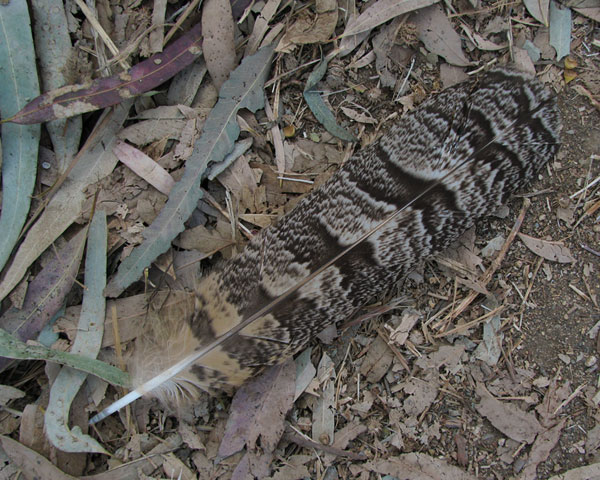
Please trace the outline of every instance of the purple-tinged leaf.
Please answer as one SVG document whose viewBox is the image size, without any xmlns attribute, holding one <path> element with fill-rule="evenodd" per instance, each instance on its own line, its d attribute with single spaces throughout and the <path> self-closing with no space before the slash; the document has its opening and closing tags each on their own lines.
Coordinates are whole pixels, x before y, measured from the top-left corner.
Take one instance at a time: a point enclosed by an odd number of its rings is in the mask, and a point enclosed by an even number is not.
<svg viewBox="0 0 600 480">
<path fill-rule="evenodd" d="M 240 451 L 245 447 L 250 451 L 256 450 L 257 442 L 260 436 L 260 448 L 264 451 L 272 452 L 276 447 L 284 431 L 284 422 L 286 414 L 293 404 L 295 389 L 295 363 L 289 359 L 286 363 L 270 368 L 262 375 L 239 388 L 233 398 L 224 436 L 219 448 L 218 456 L 222 458 L 228 457 Z"/>
<path fill-rule="evenodd" d="M 133 97 L 153 89 L 173 76 L 195 60 L 202 54 L 201 45 L 202 40 L 200 24 L 196 24 L 192 29 L 160 53 L 134 66 L 126 72 L 106 78 L 100 78 L 88 84 L 66 86 L 43 94 L 27 104 L 24 108 L 11 118 L 4 120 L 22 124 L 33 124 L 61 118 L 65 118 L 121 103 L 125 99 Z"/>
<path fill-rule="evenodd" d="M 202 41 L 201 24 L 199 23 L 163 51 L 134 66 L 126 72 L 106 78 L 101 78 L 87 84 L 66 86 L 46 93 L 33 100 L 14 116 L 4 120 L 22 124 L 35 124 L 61 118 L 65 118 L 118 104 L 124 100 L 151 90 L 169 79 L 199 58 L 202 53 L 201 47 Z M 233 16 L 236 21 L 241 18 L 246 8 L 250 4 L 250 0 L 232 0 L 231 5 Z"/>
<path fill-rule="evenodd" d="M 32 281 L 29 286 L 22 309 L 11 308 L 7 313 L 0 318 L 0 327 L 24 342 L 31 339 L 35 339 L 41 330 L 62 306 L 66 295 L 70 291 L 78 271 L 82 256 L 87 230 L 83 229 L 72 238 L 67 244 L 57 251 L 52 259 Z M 6 367 L 9 363 L 7 359 L 0 357 L 0 370 Z"/>
</svg>

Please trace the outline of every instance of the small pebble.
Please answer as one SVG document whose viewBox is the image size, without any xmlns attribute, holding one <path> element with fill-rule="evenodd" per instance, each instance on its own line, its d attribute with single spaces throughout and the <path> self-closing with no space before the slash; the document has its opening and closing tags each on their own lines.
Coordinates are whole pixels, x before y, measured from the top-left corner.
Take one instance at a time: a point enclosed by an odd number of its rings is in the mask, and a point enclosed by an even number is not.
<svg viewBox="0 0 600 480">
<path fill-rule="evenodd" d="M 594 366 L 597 362 L 597 357 L 593 355 L 592 355 L 588 357 L 585 362 L 585 366 L 589 368 L 590 367 Z"/>
</svg>

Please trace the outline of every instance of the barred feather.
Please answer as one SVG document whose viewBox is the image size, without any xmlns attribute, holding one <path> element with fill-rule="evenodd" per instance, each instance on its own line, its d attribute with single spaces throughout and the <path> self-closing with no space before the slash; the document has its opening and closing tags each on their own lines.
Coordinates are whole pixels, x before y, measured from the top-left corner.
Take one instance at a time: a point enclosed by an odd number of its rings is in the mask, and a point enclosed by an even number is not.
<svg viewBox="0 0 600 480">
<path fill-rule="evenodd" d="M 173 335 L 186 337 L 185 347 L 171 353 L 171 362 L 181 360 L 240 324 L 287 291 L 287 298 L 270 307 L 237 334 L 227 339 L 184 371 L 184 396 L 189 397 L 201 389 L 227 389 L 238 386 L 267 366 L 280 363 L 298 351 L 326 326 L 349 317 L 355 310 L 410 272 L 420 262 L 444 250 L 480 217 L 495 210 L 516 190 L 532 179 L 537 171 L 556 153 L 559 143 L 560 118 L 555 98 L 536 81 L 516 72 L 498 69 L 486 74 L 478 81 L 452 87 L 426 102 L 398 122 L 383 138 L 354 156 L 322 187 L 304 198 L 294 210 L 252 240 L 238 257 L 211 272 L 198 283 L 195 313 L 181 319 L 180 328 L 172 329 Z M 341 258 L 290 294 L 289 290 L 342 252 Z M 141 384 L 152 375 L 141 374 L 135 380 Z"/>
</svg>

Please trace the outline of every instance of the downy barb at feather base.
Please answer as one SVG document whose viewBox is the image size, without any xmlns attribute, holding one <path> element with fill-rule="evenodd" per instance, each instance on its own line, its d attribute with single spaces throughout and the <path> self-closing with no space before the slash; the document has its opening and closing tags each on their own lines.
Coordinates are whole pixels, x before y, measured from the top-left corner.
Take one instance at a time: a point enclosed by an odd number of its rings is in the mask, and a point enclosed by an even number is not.
<svg viewBox="0 0 600 480">
<path fill-rule="evenodd" d="M 132 374 L 139 388 L 123 399 L 123 405 L 147 392 L 170 404 L 195 397 L 201 390 L 230 389 L 238 386 L 266 366 L 281 363 L 331 323 L 347 319 L 358 308 L 410 272 L 418 263 L 444 250 L 477 219 L 494 211 L 514 192 L 528 182 L 556 152 L 559 145 L 560 117 L 554 96 L 533 79 L 514 71 L 497 69 L 476 80 L 447 89 L 402 118 L 383 138 L 356 154 L 319 189 L 306 196 L 293 211 L 255 237 L 239 256 L 207 274 L 197 286 L 194 312 L 184 318 L 170 319 L 164 329 L 171 335 L 145 339 L 133 362 Z M 91 420 L 95 421 L 112 413 L 109 409 Z M 169 379 L 158 374 L 170 367 Z M 164 354 L 169 344 L 177 347 Z"/>
</svg>

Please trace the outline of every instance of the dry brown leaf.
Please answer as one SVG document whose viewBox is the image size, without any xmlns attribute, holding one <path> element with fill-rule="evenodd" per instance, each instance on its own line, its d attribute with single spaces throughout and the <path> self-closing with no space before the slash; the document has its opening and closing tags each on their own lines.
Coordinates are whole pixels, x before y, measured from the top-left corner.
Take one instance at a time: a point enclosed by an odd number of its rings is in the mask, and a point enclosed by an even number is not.
<svg viewBox="0 0 600 480">
<path fill-rule="evenodd" d="M 162 468 L 167 478 L 182 480 L 194 480 L 198 477 L 179 459 L 171 452 L 167 453 L 162 456 L 163 461 Z"/>
<path fill-rule="evenodd" d="M 123 129 L 118 135 L 119 139 L 126 140 L 139 147 L 164 139 L 178 139 L 187 122 L 185 119 L 168 119 L 151 119 L 138 122 Z"/>
<path fill-rule="evenodd" d="M 222 173 L 217 178 L 221 184 L 225 186 L 236 198 L 241 199 L 243 198 L 244 189 L 254 192 L 257 187 L 257 180 L 255 175 L 248 163 L 248 159 L 243 155 L 242 155 Z"/>
<path fill-rule="evenodd" d="M 404 479 L 435 480 L 475 480 L 475 477 L 455 466 L 449 464 L 444 460 L 438 459 L 422 453 L 409 453 L 394 457 L 367 462 L 364 466 L 367 470 L 376 472 L 383 475 L 390 475 Z"/>
<path fill-rule="evenodd" d="M 440 67 L 440 78 L 444 89 L 467 80 L 469 76 L 465 73 L 463 68 L 446 63 L 442 63 Z"/>
<path fill-rule="evenodd" d="M 372 383 L 377 383 L 387 372 L 392 364 L 394 358 L 394 354 L 387 345 L 387 343 L 378 335 L 371 344 L 360 369 L 361 375 L 366 376 L 367 382 Z"/>
<path fill-rule="evenodd" d="M 536 471 L 539 464 L 546 461 L 551 451 L 557 444 L 567 419 L 563 418 L 558 424 L 542 433 L 538 435 L 530 451 L 527 463 L 520 478 L 522 480 L 535 480 L 537 477 Z"/>
<path fill-rule="evenodd" d="M 458 66 L 467 66 L 471 64 L 462 51 L 461 39 L 454 29 L 442 8 L 438 5 L 433 5 L 417 12 L 412 20 L 417 26 L 419 33 L 419 38 L 424 44 L 427 49 L 431 52 L 441 56 L 449 63 Z"/>
<path fill-rule="evenodd" d="M 600 424 L 596 424 L 592 429 L 587 432 L 587 436 L 585 446 L 586 454 L 590 455 L 594 454 L 596 450 L 600 447 Z"/>
<path fill-rule="evenodd" d="M 235 243 L 232 239 L 224 236 L 215 229 L 210 230 L 202 225 L 197 226 L 183 231 L 178 238 L 173 243 L 179 247 L 188 250 L 197 250 L 206 254 L 219 251 Z"/>
<path fill-rule="evenodd" d="M 372 4 L 357 17 L 349 22 L 343 34 L 343 37 L 355 35 L 372 29 L 394 18 L 406 13 L 431 5 L 438 0 L 379 0 Z"/>
<path fill-rule="evenodd" d="M 540 417 L 541 423 L 548 428 L 556 423 L 556 416 L 560 413 L 557 409 L 570 395 L 572 391 L 570 386 L 570 382 L 566 381 L 559 386 L 558 384 L 558 380 L 555 376 L 549 385 L 543 400 L 542 403 L 537 406 L 536 409 Z"/>
<path fill-rule="evenodd" d="M 535 238 L 519 232 L 518 235 L 526 246 L 537 255 L 551 261 L 562 263 L 572 263 L 576 261 L 567 247 L 561 242 L 553 242 Z"/>
<path fill-rule="evenodd" d="M 334 365 L 331 359 L 324 353 L 318 366 L 317 371 L 317 376 L 321 382 L 321 387 L 320 396 L 317 400 L 313 409 L 311 438 L 316 442 L 325 445 L 331 445 L 334 441 L 335 413 L 334 407 L 335 401 L 335 372 Z"/>
<path fill-rule="evenodd" d="M 154 0 L 152 19 L 152 23 L 153 29 L 150 33 L 149 38 L 150 52 L 155 53 L 162 52 L 164 39 L 164 29 L 167 0 Z"/>
<path fill-rule="evenodd" d="M 42 478 L 46 480 L 75 480 L 75 477 L 66 474 L 41 455 L 9 437 L 5 436 L 0 436 L 0 443 L 4 451 L 10 459 L 13 464 L 18 466 L 22 471 L 25 478 Z"/>
<path fill-rule="evenodd" d="M 431 369 L 438 369 L 442 366 L 446 366 L 450 370 L 455 369 L 460 363 L 465 350 L 464 345 L 458 345 L 454 346 L 448 345 L 443 345 L 436 351 L 421 357 L 417 360 L 416 365 L 426 370 Z"/>
<path fill-rule="evenodd" d="M 219 456 L 224 458 L 233 454 L 245 447 L 250 450 L 259 449 L 272 452 L 276 447 L 284 430 L 284 422 L 285 416 L 292 404 L 295 390 L 295 365 L 293 361 L 289 361 L 283 364 L 268 368 L 264 374 L 240 388 L 236 393 L 233 399 L 224 437 L 219 447 Z"/>
<path fill-rule="evenodd" d="M 513 49 L 514 61 L 516 69 L 533 76 L 536 74 L 535 66 L 528 52 L 524 49 L 514 46 Z"/>
<path fill-rule="evenodd" d="M 293 45 L 302 44 L 325 43 L 331 36 L 334 32 L 338 17 L 338 6 L 336 0 L 316 0 L 315 6 L 316 10 L 316 15 L 311 14 L 307 9 L 300 13 L 294 23 L 288 28 L 286 33 L 279 43 L 277 47 L 276 51 L 285 51 Z"/>
<path fill-rule="evenodd" d="M 347 107 L 339 107 L 345 115 L 356 122 L 368 124 L 377 124 L 377 120 L 372 117 L 368 112 L 360 111 L 355 110 Z"/>
<path fill-rule="evenodd" d="M 155 187 L 161 193 L 168 195 L 175 182 L 171 175 L 156 162 L 141 151 L 119 140 L 112 149 L 119 160 L 134 172 L 151 185 Z"/>
<path fill-rule="evenodd" d="M 600 476 L 600 463 L 595 463 L 593 464 L 573 469 L 566 472 L 565 473 L 550 477 L 548 480 L 597 480 Z"/>
<path fill-rule="evenodd" d="M 600 6 L 589 6 L 591 7 L 574 8 L 575 11 L 597 22 L 600 22 Z"/>
<path fill-rule="evenodd" d="M 491 395 L 486 388 L 483 383 L 477 382 L 476 392 L 481 398 L 480 402 L 474 405 L 478 412 L 489 420 L 493 426 L 512 439 L 521 442 L 532 443 L 537 435 L 544 430 L 536 418 L 534 414 L 529 413 L 522 410 L 515 405 L 505 402 L 501 402 Z"/>
<path fill-rule="evenodd" d="M 230 73 L 235 69 L 237 64 L 235 50 L 234 25 L 231 7 L 229 0 L 207 0 L 204 4 L 202 16 L 203 41 L 202 48 L 207 67 L 216 89 L 219 90 L 223 84 L 228 78 Z"/>
<path fill-rule="evenodd" d="M 438 373 L 432 370 L 426 374 L 425 379 L 413 377 L 409 379 L 401 384 L 403 391 L 408 395 L 404 401 L 403 408 L 407 416 L 416 417 L 432 405 L 437 396 L 439 384 Z"/>
<path fill-rule="evenodd" d="M 415 324 L 416 324 L 423 314 L 410 308 L 406 308 L 402 313 L 400 320 L 400 324 L 394 328 L 390 324 L 386 324 L 384 327 L 390 331 L 389 337 L 391 342 L 399 346 L 404 345 Z"/>
<path fill-rule="evenodd" d="M 276 13 L 281 1 L 282 0 L 268 0 L 266 4 L 263 6 L 259 16 L 255 19 L 254 27 L 252 33 L 248 39 L 248 42 L 244 53 L 244 57 L 254 54 L 258 49 L 265 34 L 269 27 L 269 23 Z"/>
</svg>

